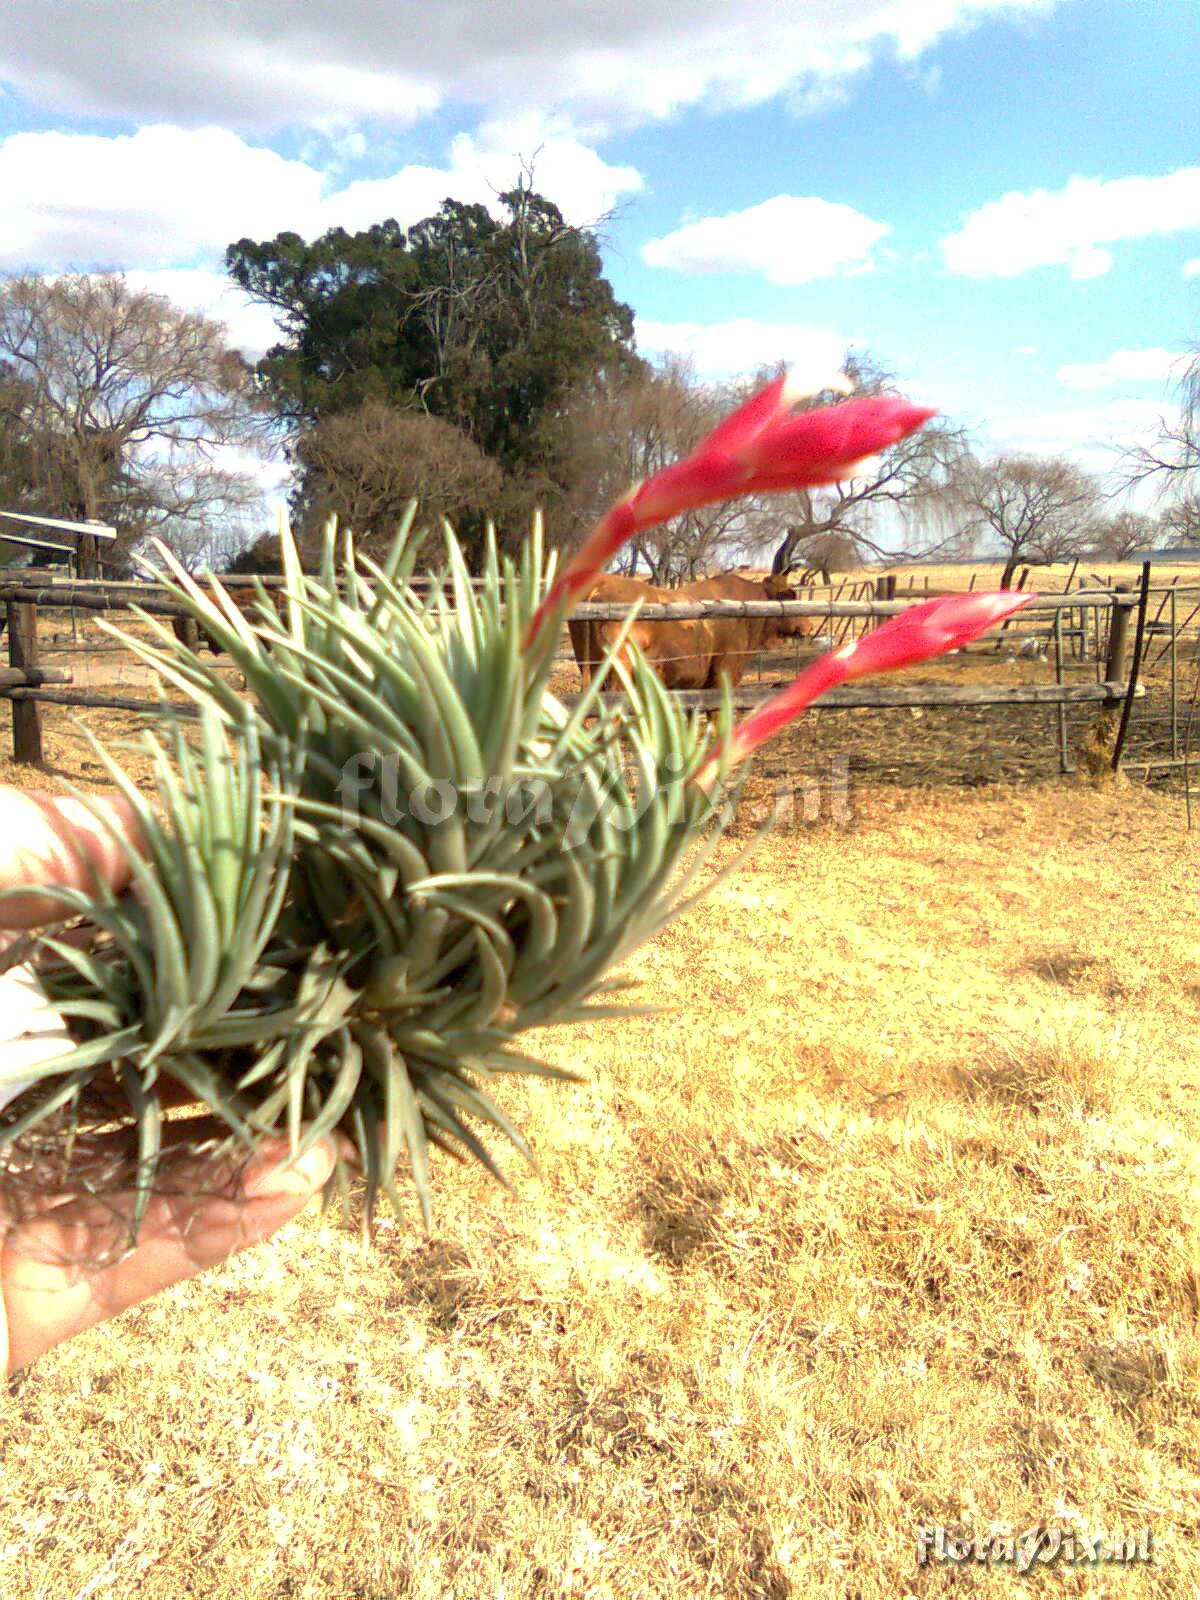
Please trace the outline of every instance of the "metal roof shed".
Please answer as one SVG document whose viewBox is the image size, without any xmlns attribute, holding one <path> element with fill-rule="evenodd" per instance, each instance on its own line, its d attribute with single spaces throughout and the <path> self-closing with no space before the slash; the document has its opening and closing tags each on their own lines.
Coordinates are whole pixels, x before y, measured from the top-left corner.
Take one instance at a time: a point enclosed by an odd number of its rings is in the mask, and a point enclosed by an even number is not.
<svg viewBox="0 0 1200 1600">
<path fill-rule="evenodd" d="M 14 522 L 100 540 L 116 540 L 116 528 L 110 525 L 91 522 L 81 522 L 26 513 L 0 511 L 0 522 Z M 22 538 L 11 534 L 8 538 L 9 543 L 23 543 L 36 547 L 68 551 L 68 557 L 78 557 L 79 549 L 78 543 L 73 547 L 29 537 Z M 4 529 L 0 526 L 0 542 L 6 538 Z"/>
</svg>

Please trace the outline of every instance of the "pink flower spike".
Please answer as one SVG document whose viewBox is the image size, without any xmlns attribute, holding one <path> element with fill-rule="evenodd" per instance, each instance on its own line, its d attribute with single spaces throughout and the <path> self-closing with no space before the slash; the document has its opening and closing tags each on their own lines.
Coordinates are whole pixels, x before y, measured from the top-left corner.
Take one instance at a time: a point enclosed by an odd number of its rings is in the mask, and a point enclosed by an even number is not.
<svg viewBox="0 0 1200 1600">
<path fill-rule="evenodd" d="M 887 671 L 896 670 L 965 646 L 1036 598 L 1032 592 L 998 591 L 941 597 L 911 608 L 855 642 L 820 657 L 731 732 L 727 750 L 727 767 L 736 766 L 831 689 L 843 683 Z M 716 751 L 703 762 L 693 779 L 704 790 L 711 790 L 723 751 Z"/>
<path fill-rule="evenodd" d="M 1034 592 L 996 591 L 939 597 L 907 609 L 839 653 L 847 665 L 847 681 L 905 667 L 965 646 L 1036 598 Z"/>
<path fill-rule="evenodd" d="M 702 442 L 697 452 L 707 453 L 718 450 L 734 453 L 780 419 L 789 415 L 803 395 L 791 381 L 789 373 L 785 372 L 777 379 L 758 392 L 713 429 Z"/>
<path fill-rule="evenodd" d="M 938 413 L 934 409 L 914 406 L 902 399 L 882 396 L 861 398 L 793 415 L 753 439 L 741 454 L 751 470 L 755 490 L 806 487 L 850 477 L 861 462 L 907 437 Z"/>
</svg>

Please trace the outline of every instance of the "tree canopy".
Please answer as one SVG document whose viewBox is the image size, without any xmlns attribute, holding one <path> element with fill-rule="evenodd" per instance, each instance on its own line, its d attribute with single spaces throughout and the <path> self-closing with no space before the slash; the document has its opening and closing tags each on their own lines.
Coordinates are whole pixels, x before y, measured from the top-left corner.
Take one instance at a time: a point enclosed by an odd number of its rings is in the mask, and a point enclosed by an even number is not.
<svg viewBox="0 0 1200 1600">
<path fill-rule="evenodd" d="M 180 310 L 163 297 L 131 288 L 119 274 L 69 274 L 50 279 L 27 273 L 0 282 L 0 483 L 11 503 L 47 514 L 117 525 L 121 549 L 153 531 L 181 544 L 230 509 L 246 505 L 255 492 L 249 477 L 221 461 L 222 451 L 249 442 L 254 411 L 245 361 L 228 347 L 221 325 Z M 80 551 L 85 572 L 94 556 L 86 539 Z"/>
<path fill-rule="evenodd" d="M 370 402 L 423 413 L 459 428 L 479 451 L 528 484 L 535 499 L 560 489 L 564 481 L 562 416 L 568 396 L 578 383 L 600 371 L 634 365 L 632 311 L 613 296 L 593 234 L 566 223 L 556 205 L 522 184 L 499 197 L 504 214 L 497 220 L 484 206 L 447 199 L 437 213 L 406 230 L 391 219 L 354 234 L 335 228 L 311 243 L 290 232 L 264 242 L 242 239 L 227 250 L 227 269 L 246 293 L 274 308 L 286 336 L 259 363 L 258 376 L 278 414 L 301 430 Z"/>
</svg>

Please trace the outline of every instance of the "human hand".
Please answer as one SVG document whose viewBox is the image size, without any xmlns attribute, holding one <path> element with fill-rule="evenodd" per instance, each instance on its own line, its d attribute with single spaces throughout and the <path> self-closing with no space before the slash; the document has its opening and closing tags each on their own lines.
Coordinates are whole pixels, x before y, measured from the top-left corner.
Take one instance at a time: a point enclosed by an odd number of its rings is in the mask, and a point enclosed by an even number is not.
<svg viewBox="0 0 1200 1600">
<path fill-rule="evenodd" d="M 48 1195 L 32 1216 L 8 1216 L 0 1192 L 0 1371 L 15 1372 L 58 1343 L 223 1260 L 276 1231 L 299 1212 L 329 1179 L 336 1158 L 333 1142 L 326 1138 L 290 1164 L 286 1139 L 267 1145 L 243 1168 L 196 1156 L 172 1165 L 173 1194 L 152 1197 L 131 1251 L 116 1250 L 135 1196 L 123 1193 L 98 1199 Z M 88 889 L 98 877 L 119 891 L 129 883 L 129 867 L 113 835 L 79 800 L 0 787 L 0 887 L 30 890 L 0 903 L 0 947 L 16 934 L 60 914 L 58 903 L 37 891 L 55 884 Z M 0 974 L 0 1106 L 13 1096 L 12 1084 L 26 1082 L 24 1070 L 63 1052 L 70 1042 L 62 1021 L 46 1004 L 28 967 Z M 226 1130 L 212 1118 L 166 1123 L 163 1143 L 193 1146 Z M 120 796 L 102 801 L 127 837 L 138 842 L 132 811 Z"/>
</svg>

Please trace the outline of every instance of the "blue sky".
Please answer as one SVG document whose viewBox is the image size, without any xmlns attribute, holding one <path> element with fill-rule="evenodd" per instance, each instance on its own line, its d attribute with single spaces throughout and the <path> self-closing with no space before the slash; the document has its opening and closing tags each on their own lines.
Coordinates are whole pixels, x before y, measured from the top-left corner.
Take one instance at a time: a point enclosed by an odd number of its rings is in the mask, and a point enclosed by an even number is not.
<svg viewBox="0 0 1200 1600">
<path fill-rule="evenodd" d="M 484 0 L 306 0 L 159 0 L 153 7 L 122 0 L 8 0 L 0 19 L 0 270 L 120 268 L 191 306 L 215 311 L 251 352 L 271 335 L 263 315 L 239 304 L 220 278 L 221 249 L 234 237 L 423 217 L 447 194 L 484 199 L 539 148 L 535 181 L 580 223 L 613 208 L 605 233 L 606 266 L 618 293 L 635 308 L 643 351 L 689 351 L 701 371 L 722 376 L 783 356 L 817 375 L 852 341 L 897 372 L 914 395 L 968 424 L 981 447 L 1069 453 L 1097 469 L 1112 463 L 1106 445 L 1145 436 L 1172 401 L 1172 362 L 1200 332 L 1200 6 L 1189 0 L 814 0 L 800 9 L 765 0 L 603 0 L 585 6 L 530 0 L 517 13 Z"/>
</svg>

